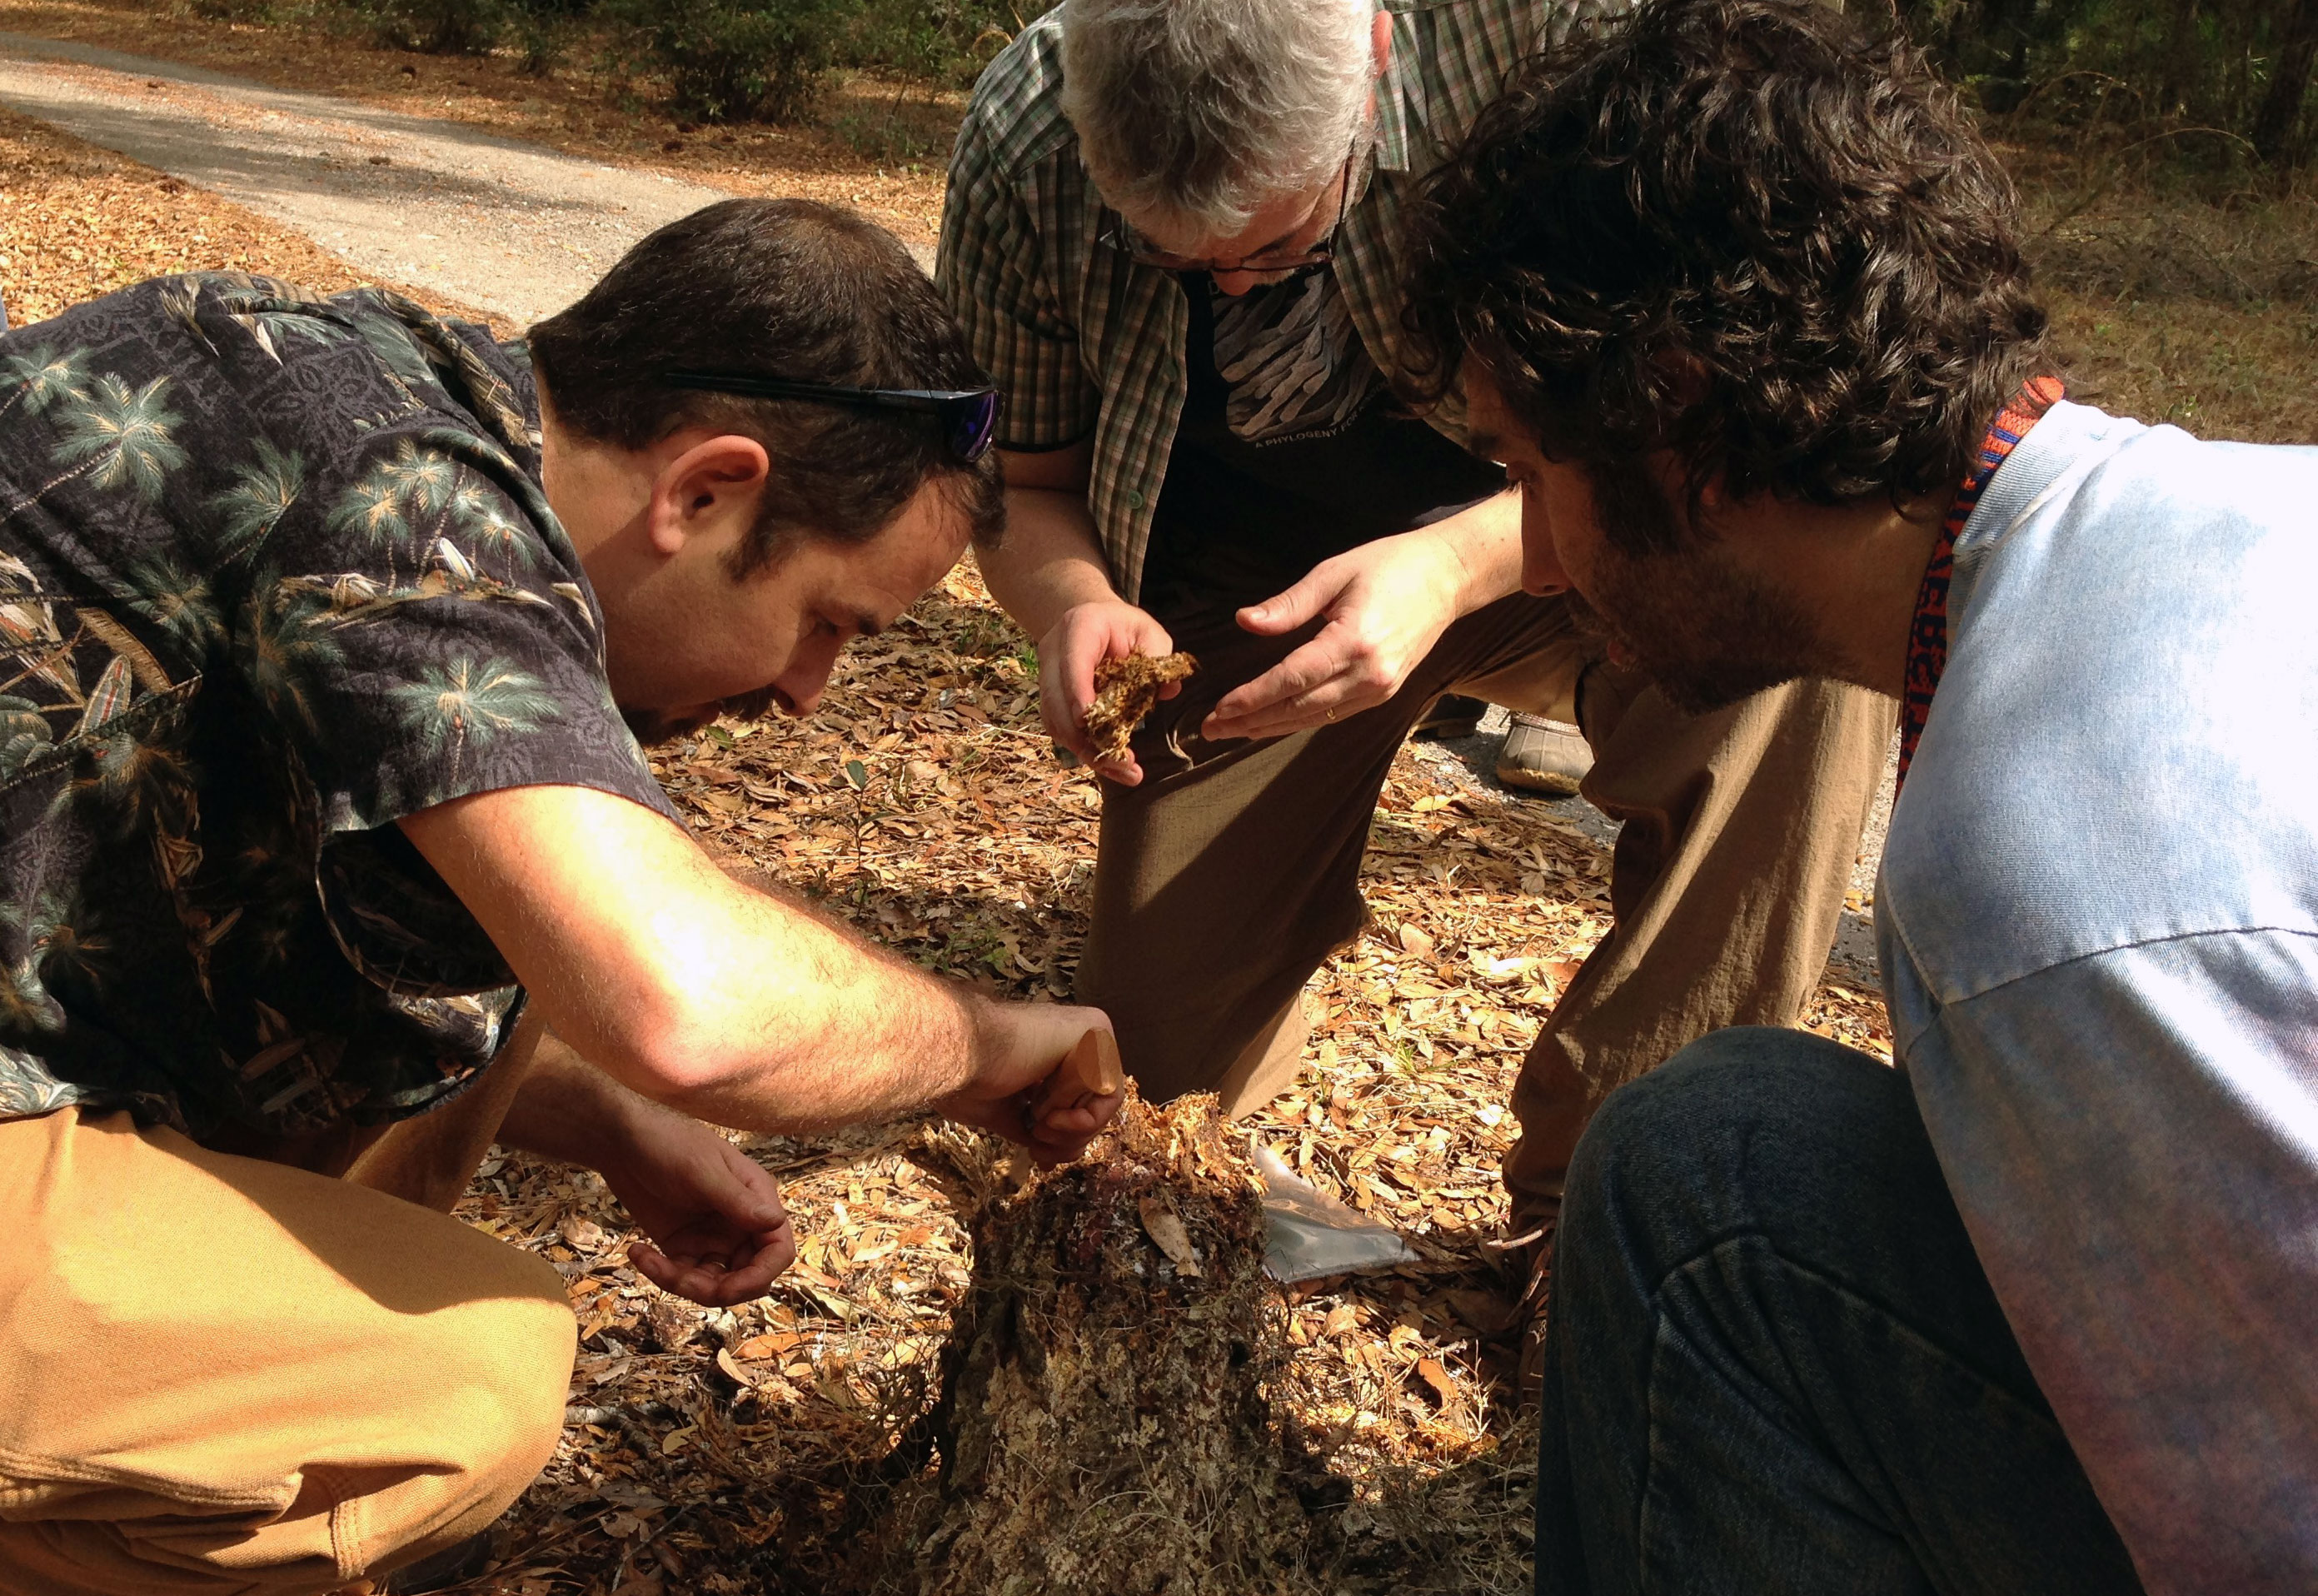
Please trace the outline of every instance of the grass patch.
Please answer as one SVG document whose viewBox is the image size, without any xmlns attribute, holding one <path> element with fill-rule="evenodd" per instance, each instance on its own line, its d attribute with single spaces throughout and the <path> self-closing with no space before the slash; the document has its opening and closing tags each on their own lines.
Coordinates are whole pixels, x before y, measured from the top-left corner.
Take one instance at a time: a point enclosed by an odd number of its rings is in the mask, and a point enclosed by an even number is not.
<svg viewBox="0 0 2318 1596">
<path fill-rule="evenodd" d="M 2133 151 L 2085 144 L 2069 130 L 2029 124 L 1999 128 L 1999 149 L 2023 191 L 2030 256 L 2058 328 L 2073 392 L 2089 402 L 2152 422 L 2170 422 L 2207 437 L 2282 443 L 2318 440 L 2318 188 L 2305 175 L 2279 177 L 2232 159 L 2203 161 L 2179 153 L 2162 160 L 2137 160 Z"/>
</svg>

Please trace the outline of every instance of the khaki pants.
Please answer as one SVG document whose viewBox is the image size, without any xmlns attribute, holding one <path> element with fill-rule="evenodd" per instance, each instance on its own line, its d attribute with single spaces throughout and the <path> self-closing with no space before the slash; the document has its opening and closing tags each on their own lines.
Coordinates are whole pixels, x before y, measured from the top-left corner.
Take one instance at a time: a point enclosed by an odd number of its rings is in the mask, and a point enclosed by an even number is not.
<svg viewBox="0 0 2318 1596">
<path fill-rule="evenodd" d="M 372 1186 L 456 1195 L 473 1167 L 442 1174 L 445 1150 L 487 1147 L 513 1084 L 497 1064 L 475 1089 L 371 1147 L 348 1179 L 204 1149 L 169 1130 L 139 1130 L 126 1114 L 68 1110 L 0 1123 L 0 1212 L 8 1215 L 8 1246 L 0 1251 L 0 1596 L 158 1596 L 325 1591 L 453 1544 L 487 1527 L 535 1476 L 558 1443 L 575 1329 L 554 1269 L 462 1223 Z"/>
<path fill-rule="evenodd" d="M 1623 827 L 1615 851 L 1613 891 L 1617 929 L 1587 958 L 1523 1063 L 1512 1105 L 1523 1135 L 1504 1168 L 1517 1233 L 1552 1220 L 1570 1150 L 1601 1098 L 1706 1032 L 1730 1024 L 1791 1024 L 1822 972 L 1897 711 L 1891 699 L 1826 681 L 1792 682 L 1710 716 L 1686 716 L 1634 673 L 1592 662 L 1560 600 L 1513 596 L 1452 625 L 1391 702 L 1317 730 L 1265 743 L 1206 744 L 1195 728 L 1225 692 L 1264 671 L 1310 634 L 1263 640 L 1238 628 L 1227 603 L 1159 598 L 1155 613 L 1202 665 L 1177 699 L 1161 704 L 1135 741 L 1145 782 L 1106 789 L 1092 928 L 1076 996 L 1111 1014 L 1126 1066 L 1153 1098 L 1220 1087 L 1235 1112 L 1258 1106 L 1293 1079 L 1294 1041 L 1293 1005 L 1319 961 L 1358 933 L 1365 913 L 1356 879 L 1379 790 L 1406 734 L 1435 695 L 1451 690 L 1580 722 L 1597 758 L 1584 793 Z"/>
</svg>

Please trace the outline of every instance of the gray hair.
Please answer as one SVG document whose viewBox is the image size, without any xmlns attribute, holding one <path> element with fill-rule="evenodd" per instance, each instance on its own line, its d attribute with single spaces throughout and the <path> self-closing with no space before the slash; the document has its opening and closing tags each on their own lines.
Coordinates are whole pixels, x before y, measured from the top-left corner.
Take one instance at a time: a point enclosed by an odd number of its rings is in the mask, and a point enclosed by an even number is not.
<svg viewBox="0 0 2318 1596">
<path fill-rule="evenodd" d="M 1237 232 L 1266 202 L 1316 186 L 1339 169 L 1362 128 L 1374 68 L 1370 36 L 1372 0 L 1066 0 L 1060 12 L 1064 111 L 1078 134 L 1083 161 L 1103 197 L 1113 208 L 1217 236 Z"/>
</svg>

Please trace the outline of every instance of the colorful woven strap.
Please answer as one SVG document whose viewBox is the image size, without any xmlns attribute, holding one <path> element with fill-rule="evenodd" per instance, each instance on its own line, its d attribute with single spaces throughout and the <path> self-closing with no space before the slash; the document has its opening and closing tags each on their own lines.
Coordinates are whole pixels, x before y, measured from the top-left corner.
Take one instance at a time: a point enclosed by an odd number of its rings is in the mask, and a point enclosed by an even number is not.
<svg viewBox="0 0 2318 1596">
<path fill-rule="evenodd" d="M 2059 377 L 2041 376 L 2027 380 L 2006 404 L 1984 437 L 1975 466 L 1963 482 L 1944 521 L 1922 581 L 1910 636 L 1900 713 L 1901 742 L 1897 781 L 1903 786 L 1947 660 L 1947 599 L 1953 571 L 1954 545 L 1997 470 L 2020 440 L 2066 392 Z"/>
</svg>

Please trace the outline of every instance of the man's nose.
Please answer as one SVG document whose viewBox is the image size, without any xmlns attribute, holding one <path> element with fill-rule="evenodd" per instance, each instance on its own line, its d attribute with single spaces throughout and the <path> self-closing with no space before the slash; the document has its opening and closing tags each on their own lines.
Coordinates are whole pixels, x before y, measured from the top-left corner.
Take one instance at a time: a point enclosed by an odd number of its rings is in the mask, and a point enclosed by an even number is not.
<svg viewBox="0 0 2318 1596">
<path fill-rule="evenodd" d="M 1550 517 L 1526 493 L 1522 506 L 1522 585 L 1524 591 L 1534 596 L 1547 596 L 1569 591 L 1572 585 L 1555 539 Z"/>
<path fill-rule="evenodd" d="M 808 717 L 815 712 L 825 685 L 825 681 L 801 693 L 793 692 L 785 687 L 777 687 L 774 695 L 776 701 L 785 713 L 797 718 Z"/>
<path fill-rule="evenodd" d="M 1541 548 L 1537 544 L 1525 541 L 1522 574 L 1522 587 L 1529 595 L 1543 597 L 1568 591 L 1572 585 L 1558 556 L 1550 546 Z"/>
<path fill-rule="evenodd" d="M 809 636 L 793 654 L 785 671 L 773 683 L 783 706 L 793 717 L 810 716 L 820 702 L 835 663 L 848 640 L 841 636 Z"/>
<path fill-rule="evenodd" d="M 1235 269 L 1231 270 L 1211 270 L 1210 275 L 1217 287 L 1225 294 L 1235 297 L 1244 295 L 1262 281 L 1263 274 Z"/>
<path fill-rule="evenodd" d="M 793 669 L 774 684 L 774 697 L 784 711 L 795 717 L 806 717 L 813 714 L 824 693 L 831 670 L 830 662 L 824 661 L 813 665 Z"/>
</svg>

